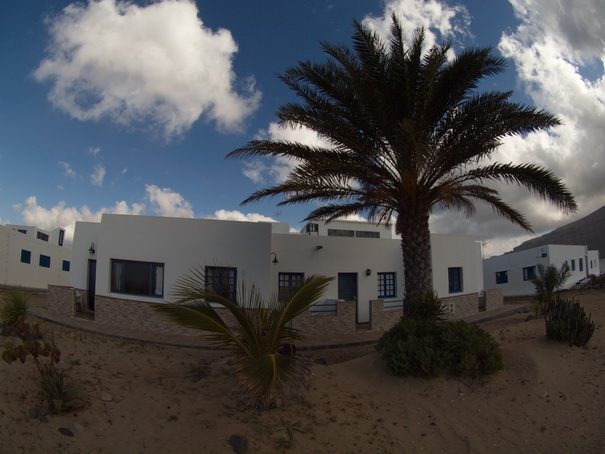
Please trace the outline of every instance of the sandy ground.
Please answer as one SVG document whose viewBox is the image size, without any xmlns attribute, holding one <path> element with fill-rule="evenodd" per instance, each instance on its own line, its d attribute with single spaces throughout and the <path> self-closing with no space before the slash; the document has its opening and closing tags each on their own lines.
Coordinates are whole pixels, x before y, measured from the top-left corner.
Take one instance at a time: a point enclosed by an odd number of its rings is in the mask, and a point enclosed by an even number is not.
<svg viewBox="0 0 605 454">
<path fill-rule="evenodd" d="M 121 341 L 46 324 L 41 325 L 47 333 L 52 329 L 63 354 L 61 363 L 70 378 L 77 383 L 87 406 L 77 411 L 47 418 L 48 422 L 30 418 L 29 410 L 38 407 L 41 400 L 31 379 L 36 372 L 32 363 L 8 365 L 0 360 L 0 453 L 233 453 L 228 438 L 235 434 L 246 436 L 252 453 L 605 453 L 605 292 L 589 291 L 575 294 L 599 326 L 586 350 L 547 340 L 543 320 L 525 321 L 525 313 L 482 324 L 502 345 L 506 368 L 487 380 L 395 378 L 387 374 L 383 360 L 371 348 L 313 353 L 313 359 L 326 358 L 328 366 L 317 364 L 310 390 L 303 402 L 290 402 L 280 408 L 258 413 L 243 407 L 233 392 L 228 360 L 223 353 Z M 69 429 L 74 436 L 63 435 L 59 429 Z"/>
</svg>

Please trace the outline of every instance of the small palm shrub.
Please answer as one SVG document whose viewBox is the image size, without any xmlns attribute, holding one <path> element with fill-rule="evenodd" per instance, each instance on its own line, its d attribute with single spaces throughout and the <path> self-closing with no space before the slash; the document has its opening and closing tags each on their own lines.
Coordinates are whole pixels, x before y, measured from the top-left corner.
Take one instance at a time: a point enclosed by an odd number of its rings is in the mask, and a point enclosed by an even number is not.
<svg viewBox="0 0 605 454">
<path fill-rule="evenodd" d="M 64 410 L 81 407 L 84 403 L 76 398 L 78 391 L 75 385 L 65 380 L 64 371 L 58 369 L 56 365 L 60 359 L 61 353 L 55 343 L 53 338 L 51 342 L 45 341 L 39 326 L 23 322 L 16 327 L 15 334 L 20 339 L 21 344 L 8 343 L 4 345 L 4 350 L 1 358 L 10 365 L 17 360 L 24 364 L 28 356 L 32 357 L 39 373 L 39 378 L 35 380 L 44 398 L 48 403 L 50 408 L 59 413 Z"/>
<path fill-rule="evenodd" d="M 202 335 L 214 343 L 228 348 L 234 360 L 235 377 L 240 387 L 243 400 L 252 407 L 264 409 L 276 406 L 280 400 L 300 397 L 307 387 L 307 381 L 312 371 L 310 362 L 295 355 L 294 343 L 303 338 L 302 333 L 288 325 L 290 321 L 304 312 L 322 296 L 332 279 L 321 276 L 311 276 L 287 299 L 278 299 L 275 295 L 267 301 L 254 286 L 247 288 L 243 286 L 236 296 L 223 295 L 207 290 L 204 270 L 200 268 L 179 279 L 172 292 L 179 300 L 174 304 L 162 304 L 153 307 L 160 313 L 180 325 L 200 330 Z M 229 327 L 209 301 L 221 304 L 234 319 L 235 327 Z"/>
<path fill-rule="evenodd" d="M 12 290 L 5 294 L 2 299 L 2 304 L 0 308 L 0 318 L 4 326 L 3 334 L 10 334 L 26 317 L 29 307 L 29 296 L 24 291 Z"/>
<path fill-rule="evenodd" d="M 407 306 L 405 315 L 410 318 L 418 320 L 424 320 L 432 322 L 443 320 L 447 312 L 436 292 L 427 292 L 420 295 L 408 303 Z"/>
<path fill-rule="evenodd" d="M 559 270 L 553 263 L 547 267 L 541 264 L 537 264 L 537 275 L 532 281 L 535 287 L 535 294 L 531 304 L 531 308 L 536 316 L 544 314 L 544 309 L 547 304 L 553 300 L 556 292 L 562 288 L 564 284 L 571 275 L 571 271 L 568 264 L 564 263 Z"/>
<path fill-rule="evenodd" d="M 546 323 L 546 333 L 548 338 L 557 340 L 563 342 L 567 342 L 571 345 L 582 347 L 588 343 L 594 332 L 595 326 L 591 319 L 590 315 L 587 316 L 584 310 L 577 301 L 557 297 L 552 301 L 546 305 L 544 316 Z"/>
<path fill-rule="evenodd" d="M 434 323 L 424 320 L 404 318 L 381 337 L 376 347 L 387 360 L 387 367 L 392 375 L 405 376 L 409 375 L 416 376 L 431 377 L 444 374 L 453 376 L 476 377 L 493 374 L 502 368 L 502 354 L 498 345 L 491 335 L 475 325 L 462 321 L 442 321 Z"/>
</svg>

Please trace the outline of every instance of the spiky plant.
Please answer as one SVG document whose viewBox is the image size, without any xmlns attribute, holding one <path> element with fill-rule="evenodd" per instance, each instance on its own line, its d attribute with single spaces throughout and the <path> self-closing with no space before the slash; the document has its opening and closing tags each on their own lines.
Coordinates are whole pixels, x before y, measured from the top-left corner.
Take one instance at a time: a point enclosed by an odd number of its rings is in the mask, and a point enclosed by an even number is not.
<svg viewBox="0 0 605 454">
<path fill-rule="evenodd" d="M 297 356 L 285 353 L 286 347 L 303 338 L 303 333 L 287 325 L 290 321 L 304 312 L 323 295 L 332 278 L 314 275 L 306 279 L 289 299 L 281 300 L 274 296 L 267 301 L 254 286 L 243 286 L 236 295 L 222 295 L 207 289 L 204 268 L 197 268 L 178 280 L 173 290 L 174 295 L 178 300 L 173 304 L 162 304 L 153 308 L 180 325 L 200 330 L 202 335 L 214 343 L 228 348 L 233 356 L 237 381 L 241 385 L 244 397 L 252 407 L 264 409 L 274 406 L 279 398 L 300 397 L 306 387 L 311 368 L 308 362 Z M 233 317 L 235 328 L 230 327 L 219 314 L 211 302 L 220 304 Z"/>
<path fill-rule="evenodd" d="M 536 316 L 543 314 L 545 306 L 552 301 L 556 292 L 561 289 L 567 280 L 571 275 L 571 271 L 567 263 L 564 263 L 559 270 L 553 263 L 547 267 L 541 264 L 537 264 L 537 272 L 536 276 L 532 281 L 535 287 L 535 294 L 532 303 L 532 307 Z"/>
<path fill-rule="evenodd" d="M 26 292 L 19 290 L 10 290 L 2 297 L 2 304 L 0 308 L 0 318 L 4 326 L 3 332 L 6 334 L 9 333 L 24 320 L 27 314 L 29 307 L 29 297 Z"/>
</svg>

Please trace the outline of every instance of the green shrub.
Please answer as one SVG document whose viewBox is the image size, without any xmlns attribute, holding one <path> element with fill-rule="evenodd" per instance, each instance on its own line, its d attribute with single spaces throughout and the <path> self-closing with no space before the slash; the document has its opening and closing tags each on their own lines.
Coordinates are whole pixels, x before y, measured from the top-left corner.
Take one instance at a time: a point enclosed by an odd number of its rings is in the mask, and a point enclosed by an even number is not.
<svg viewBox="0 0 605 454">
<path fill-rule="evenodd" d="M 585 346 L 593 335 L 595 326 L 591 319 L 590 315 L 587 316 L 584 310 L 577 301 L 557 297 L 546 306 L 544 315 L 546 323 L 546 333 L 548 338 L 557 340 L 581 347 Z"/>
<path fill-rule="evenodd" d="M 413 319 L 430 321 L 431 322 L 443 320 L 446 314 L 446 310 L 436 292 L 426 292 L 414 300 L 409 302 L 406 308 L 406 316 Z"/>
<path fill-rule="evenodd" d="M 4 326 L 5 334 L 25 320 L 29 307 L 29 297 L 26 292 L 13 290 L 6 293 L 2 299 L 2 305 L 0 308 L 0 318 Z"/>
<path fill-rule="evenodd" d="M 444 321 L 433 323 L 423 320 L 404 318 L 382 336 L 376 347 L 387 360 L 387 367 L 393 375 L 404 376 L 408 375 L 430 377 L 446 374 L 456 376 L 475 377 L 493 374 L 502 368 L 502 356 L 499 346 L 491 336 L 479 327 L 463 321 Z"/>
</svg>

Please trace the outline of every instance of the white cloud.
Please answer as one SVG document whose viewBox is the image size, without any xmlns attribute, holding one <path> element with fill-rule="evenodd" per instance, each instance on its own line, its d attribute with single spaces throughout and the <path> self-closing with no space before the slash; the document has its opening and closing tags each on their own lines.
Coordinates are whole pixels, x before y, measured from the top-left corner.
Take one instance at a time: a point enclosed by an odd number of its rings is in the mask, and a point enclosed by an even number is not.
<svg viewBox="0 0 605 454">
<path fill-rule="evenodd" d="M 114 206 L 109 208 L 102 207 L 98 212 L 93 212 L 85 205 L 80 208 L 71 207 L 67 207 L 65 202 L 61 201 L 53 207 L 48 209 L 38 205 L 36 196 L 31 196 L 26 199 L 24 208 L 21 204 L 12 205 L 14 210 L 19 211 L 25 224 L 39 227 L 43 229 L 51 231 L 57 228 L 63 228 L 66 232 L 66 241 L 70 243 L 73 239 L 73 235 L 76 221 L 100 222 L 102 213 L 128 214 L 137 215 L 142 213 L 145 208 L 145 204 L 133 203 L 130 207 L 125 201 L 116 202 Z"/>
<path fill-rule="evenodd" d="M 155 185 L 146 185 L 146 190 L 147 198 L 150 200 L 153 211 L 160 216 L 173 217 L 191 218 L 194 216 L 190 202 L 184 199 L 183 196 L 176 192 L 174 192 L 169 188 L 160 188 Z"/>
<path fill-rule="evenodd" d="M 103 184 L 104 177 L 106 173 L 106 169 L 102 166 L 101 165 L 97 165 L 94 172 L 91 176 L 91 182 L 93 185 L 101 187 Z"/>
<path fill-rule="evenodd" d="M 213 216 L 208 216 L 207 219 L 229 220 L 234 221 L 261 222 L 280 222 L 272 218 L 256 213 L 247 213 L 245 214 L 239 211 L 233 211 L 221 209 L 216 211 Z"/>
<path fill-rule="evenodd" d="M 101 151 L 101 148 L 99 147 L 91 147 L 88 152 L 90 154 L 96 157 Z"/>
<path fill-rule="evenodd" d="M 167 139 L 183 135 L 203 113 L 223 130 L 238 130 L 244 119 L 259 107 L 260 92 L 255 89 L 253 78 L 238 83 L 231 63 L 238 48 L 229 30 L 221 29 L 214 31 L 204 25 L 198 17 L 197 7 L 192 0 L 167 0 L 152 2 L 142 7 L 129 2 L 114 0 L 97 0 L 86 4 L 76 3 L 67 6 L 60 15 L 49 21 L 51 40 L 47 56 L 33 73 L 37 81 L 51 81 L 49 98 L 53 105 L 80 121 L 97 120 L 107 117 L 119 124 L 136 127 L 159 128 Z M 245 85 L 242 95 L 235 91 L 235 84 Z"/>
<path fill-rule="evenodd" d="M 63 161 L 59 161 L 58 164 L 64 171 L 64 175 L 71 178 L 76 178 L 77 174 L 73 169 L 69 163 Z"/>
</svg>

